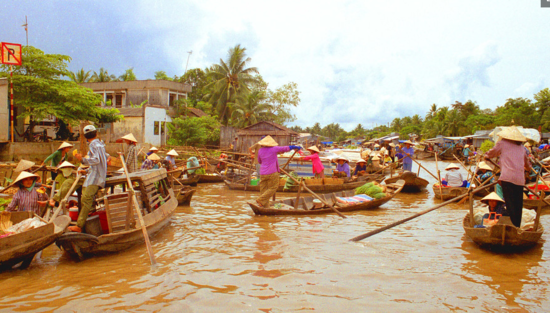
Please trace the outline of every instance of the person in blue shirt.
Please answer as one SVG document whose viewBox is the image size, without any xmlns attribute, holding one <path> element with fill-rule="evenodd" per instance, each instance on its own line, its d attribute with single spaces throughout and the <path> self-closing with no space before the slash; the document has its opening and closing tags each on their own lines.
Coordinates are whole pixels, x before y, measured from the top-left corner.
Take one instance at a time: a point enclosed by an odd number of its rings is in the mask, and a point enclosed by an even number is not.
<svg viewBox="0 0 550 313">
<path fill-rule="evenodd" d="M 412 171 L 412 158 L 414 154 L 414 150 L 412 147 L 413 143 L 411 141 L 407 140 L 404 144 L 405 147 L 400 147 L 399 150 L 404 154 L 403 163 L 403 170 L 408 171 Z"/>
<path fill-rule="evenodd" d="M 465 164 L 469 164 L 470 156 L 471 152 L 469 148 L 470 146 L 467 144 L 466 144 L 463 149 L 462 152 L 465 159 Z"/>
<path fill-rule="evenodd" d="M 349 161 L 344 157 L 339 157 L 334 160 L 337 162 L 336 170 L 334 170 L 334 176 L 337 177 L 350 177 L 350 174 Z"/>
</svg>

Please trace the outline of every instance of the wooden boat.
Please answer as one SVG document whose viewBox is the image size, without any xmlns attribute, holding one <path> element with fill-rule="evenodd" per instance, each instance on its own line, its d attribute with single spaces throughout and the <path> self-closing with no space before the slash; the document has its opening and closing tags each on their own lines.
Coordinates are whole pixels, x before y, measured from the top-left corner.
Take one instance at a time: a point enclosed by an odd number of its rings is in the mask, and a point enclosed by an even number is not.
<svg viewBox="0 0 550 313">
<path fill-rule="evenodd" d="M 416 159 L 420 160 L 424 160 L 432 158 L 435 158 L 435 156 L 434 152 L 425 151 L 421 150 L 415 150 L 414 153 L 413 157 Z"/>
<path fill-rule="evenodd" d="M 438 184 L 433 184 L 433 191 L 435 195 L 435 199 L 441 199 L 445 201 L 452 199 L 467 193 L 469 188 L 465 187 L 442 187 L 441 189 L 442 195 L 441 197 L 439 186 Z M 474 195 L 477 197 L 483 197 L 489 194 L 490 190 L 484 189 L 479 191 Z"/>
<path fill-rule="evenodd" d="M 401 179 L 405 181 L 405 185 L 402 191 L 419 191 L 427 186 L 429 183 L 427 180 L 417 176 L 415 173 L 406 171 L 392 178 L 386 178 L 385 183 L 395 183 Z"/>
<path fill-rule="evenodd" d="M 63 233 L 70 223 L 70 218 L 67 216 L 58 216 L 54 221 L 43 226 L 27 230 L 23 232 L 0 238 L 0 269 L 4 270 L 9 269 L 21 262 L 20 268 L 25 268 L 29 266 L 33 259 L 34 255 L 54 242 Z M 32 212 L 11 212 L 10 220 L 15 224 L 33 216 Z"/>
<path fill-rule="evenodd" d="M 105 190 L 106 194 L 102 199 L 98 211 L 104 211 L 108 224 L 108 234 L 96 234 L 68 232 L 57 239 L 56 244 L 71 255 L 83 258 L 88 255 L 94 255 L 125 250 L 139 243 L 144 242 L 143 233 L 132 202 L 132 198 L 129 192 L 114 193 L 114 186 L 123 185 L 123 191 L 127 186 L 126 176 L 107 178 Z M 158 231 L 168 224 L 178 204 L 177 200 L 167 176 L 167 170 L 163 169 L 136 172 L 129 175 L 135 189 L 139 207 L 141 208 L 145 225 L 150 236 L 154 236 Z"/>
<path fill-rule="evenodd" d="M 330 184 L 310 185 L 306 184 L 308 188 L 314 192 L 319 193 L 325 193 L 341 191 L 346 190 L 351 190 L 361 186 L 371 181 L 381 182 L 385 179 L 385 175 L 367 175 L 358 178 L 358 181 L 344 183 L 342 184 Z M 232 190 L 255 191 L 260 192 L 260 186 L 258 185 L 254 186 L 250 185 L 246 185 L 246 189 L 244 183 L 235 183 L 225 179 L 225 183 L 228 188 Z M 284 184 L 278 187 L 277 192 L 298 192 L 298 186 L 293 186 L 288 189 L 284 189 Z"/>
<path fill-rule="evenodd" d="M 532 247 L 537 243 L 544 231 L 544 229 L 540 223 L 536 231 L 524 231 L 514 226 L 508 216 L 502 216 L 497 224 L 484 228 L 474 228 L 470 222 L 470 213 L 468 213 L 463 220 L 463 227 L 467 235 L 477 244 L 483 247 L 494 248 L 521 249 Z"/>
<path fill-rule="evenodd" d="M 537 199 L 527 198 L 527 200 L 524 196 L 523 203 L 523 207 L 529 209 L 535 209 L 537 208 L 539 204 L 539 200 Z M 540 191 L 535 191 L 534 187 L 536 183 L 532 183 L 525 185 L 532 190 L 540 194 Z M 550 195 L 548 191 L 544 189 L 544 191 L 547 195 L 546 194 L 545 200 L 549 202 L 550 204 Z M 542 208 L 545 209 L 550 207 L 544 202 L 542 202 Z M 532 194 L 528 194 L 531 196 L 532 198 Z M 538 185 L 541 186 L 542 184 Z"/>
<path fill-rule="evenodd" d="M 198 175 L 195 175 L 199 177 L 198 183 L 216 183 L 223 182 L 224 180 L 222 176 L 218 174 L 202 174 Z"/>
<path fill-rule="evenodd" d="M 190 202 L 192 197 L 196 190 L 184 185 L 185 186 L 183 186 L 176 183 L 173 186 L 173 190 L 178 202 L 178 205 L 181 206 L 186 205 L 190 205 Z"/>
<path fill-rule="evenodd" d="M 251 208 L 256 215 L 313 215 L 333 213 L 335 212 L 331 209 L 326 207 L 315 209 L 312 196 L 308 196 L 300 199 L 298 204 L 297 209 L 278 209 L 273 206 L 277 204 L 282 204 L 293 207 L 296 199 L 292 198 L 271 202 L 271 208 L 262 208 L 251 202 L 248 203 Z M 321 195 L 329 204 L 336 204 L 337 211 L 344 212 L 348 212 L 362 210 L 368 210 L 375 209 L 389 201 L 398 193 L 400 192 L 405 184 L 405 181 L 401 180 L 396 183 L 387 185 L 386 197 L 356 204 L 341 204 L 337 202 L 336 197 L 348 197 L 354 195 L 354 191 L 350 190 Z"/>
</svg>

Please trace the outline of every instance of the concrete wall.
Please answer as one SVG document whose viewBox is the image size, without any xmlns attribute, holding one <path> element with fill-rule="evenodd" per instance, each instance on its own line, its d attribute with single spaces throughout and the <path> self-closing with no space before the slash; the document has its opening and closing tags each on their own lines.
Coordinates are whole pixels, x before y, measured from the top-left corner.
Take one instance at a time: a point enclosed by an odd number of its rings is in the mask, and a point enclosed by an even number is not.
<svg viewBox="0 0 550 313">
<path fill-rule="evenodd" d="M 57 150 L 61 143 L 61 142 L 38 143 L 17 142 L 13 143 L 0 144 L 0 161 L 13 161 L 17 162 L 23 159 L 33 161 L 38 164 L 40 163 L 51 154 Z M 106 151 L 113 157 L 118 157 L 117 151 L 126 152 L 126 144 L 118 143 L 106 143 Z M 77 162 L 72 157 L 73 148 L 79 149 L 79 142 L 69 142 L 75 146 L 69 151 L 68 158 L 69 162 L 73 163 Z M 144 151 L 149 149 L 150 145 L 144 145 Z"/>
<path fill-rule="evenodd" d="M 168 138 L 167 130 L 167 126 L 165 126 L 165 133 L 160 127 L 164 121 L 168 123 L 172 121 L 169 115 L 167 115 L 166 109 L 162 108 L 150 107 L 146 107 L 145 110 L 144 128 L 143 137 L 144 137 L 143 142 L 151 144 L 155 146 L 162 146 L 165 142 L 166 138 Z M 155 122 L 158 122 L 157 127 L 157 134 L 155 134 Z"/>
<path fill-rule="evenodd" d="M 113 127 L 112 132 L 111 141 L 115 141 L 119 138 L 129 133 L 132 133 L 140 143 L 143 142 L 143 117 L 125 117 L 124 120 L 114 123 L 113 122 Z"/>
<path fill-rule="evenodd" d="M 8 80 L 3 77 L 0 81 L 0 125 L 2 125 L 0 128 L 0 142 L 9 142 L 9 126 L 10 128 L 9 119 L 10 115 L 9 110 L 10 106 L 9 99 L 9 87 Z"/>
</svg>

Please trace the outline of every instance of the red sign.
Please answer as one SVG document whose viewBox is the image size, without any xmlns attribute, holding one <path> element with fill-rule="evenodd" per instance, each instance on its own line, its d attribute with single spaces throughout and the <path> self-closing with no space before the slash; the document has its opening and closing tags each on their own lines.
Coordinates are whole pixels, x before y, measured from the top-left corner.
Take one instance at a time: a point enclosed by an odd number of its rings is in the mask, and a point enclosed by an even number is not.
<svg viewBox="0 0 550 313">
<path fill-rule="evenodd" d="M 20 44 L 6 43 L 1 43 L 1 63 L 3 64 L 14 65 L 18 65 L 18 66 L 22 65 L 22 47 Z"/>
</svg>

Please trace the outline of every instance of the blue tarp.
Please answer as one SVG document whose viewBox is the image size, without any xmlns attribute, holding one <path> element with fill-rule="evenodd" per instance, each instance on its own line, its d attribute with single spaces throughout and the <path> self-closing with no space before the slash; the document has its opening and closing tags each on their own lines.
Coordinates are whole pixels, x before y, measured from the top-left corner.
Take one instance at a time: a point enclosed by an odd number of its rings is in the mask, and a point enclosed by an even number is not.
<svg viewBox="0 0 550 313">
<path fill-rule="evenodd" d="M 327 145 L 333 144 L 333 141 L 328 142 L 330 141 L 325 141 L 320 143 Z"/>
</svg>

